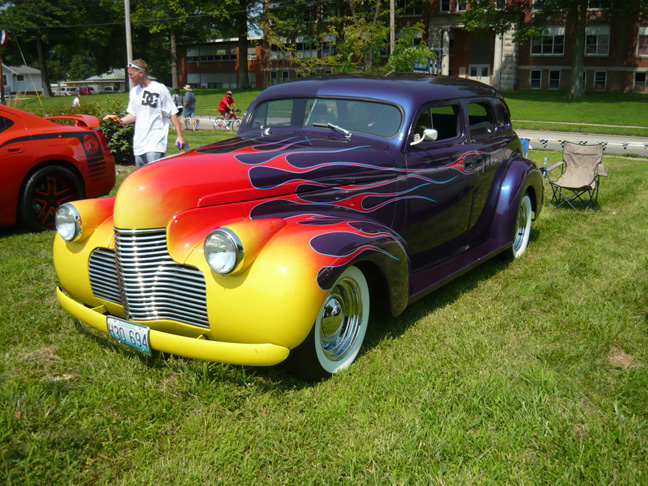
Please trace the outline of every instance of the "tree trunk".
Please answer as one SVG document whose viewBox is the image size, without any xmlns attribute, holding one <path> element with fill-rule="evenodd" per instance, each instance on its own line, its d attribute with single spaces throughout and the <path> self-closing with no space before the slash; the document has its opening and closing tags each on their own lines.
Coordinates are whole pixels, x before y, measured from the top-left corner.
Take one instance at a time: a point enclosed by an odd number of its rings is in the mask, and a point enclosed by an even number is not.
<svg viewBox="0 0 648 486">
<path fill-rule="evenodd" d="M 49 98 L 52 97 L 52 93 L 44 53 L 43 51 L 42 38 L 40 34 L 36 34 L 36 44 L 41 75 L 42 84 L 43 92 L 42 96 L 45 98 Z M 37 89 L 34 87 L 35 91 Z"/>
<path fill-rule="evenodd" d="M 238 58 L 239 63 L 238 67 L 237 84 L 237 89 L 242 90 L 250 88 L 248 73 L 248 62 L 247 58 L 248 40 L 247 33 L 248 29 L 247 16 L 247 12 L 248 0 L 242 0 L 239 4 L 239 8 L 240 12 L 237 14 L 238 50 L 239 53 Z"/>
<path fill-rule="evenodd" d="M 177 64 L 177 52 L 176 35 L 174 27 L 170 25 L 170 40 L 171 62 L 171 66 L 172 86 L 173 90 L 179 89 L 178 69 Z"/>
<path fill-rule="evenodd" d="M 584 83 L 583 79 L 586 30 L 586 24 L 587 0 L 580 0 L 569 13 L 574 29 L 574 40 L 572 58 L 572 69 L 569 90 L 567 96 L 569 98 L 582 98 L 584 95 Z"/>
</svg>

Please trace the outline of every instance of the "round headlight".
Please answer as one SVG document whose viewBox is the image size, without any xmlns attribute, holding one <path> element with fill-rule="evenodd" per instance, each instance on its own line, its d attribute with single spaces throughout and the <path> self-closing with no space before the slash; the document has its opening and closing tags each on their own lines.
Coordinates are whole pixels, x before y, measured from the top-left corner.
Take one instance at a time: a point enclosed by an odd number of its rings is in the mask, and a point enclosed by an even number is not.
<svg viewBox="0 0 648 486">
<path fill-rule="evenodd" d="M 82 231 L 81 226 L 81 218 L 78 212 L 74 206 L 66 202 L 65 204 L 61 205 L 57 211 L 55 218 L 56 229 L 58 233 L 65 241 L 70 242 L 80 235 Z"/>
<path fill-rule="evenodd" d="M 204 245 L 205 257 L 211 269 L 215 272 L 221 274 L 227 274 L 233 271 L 241 260 L 243 256 L 243 248 L 241 242 L 234 232 L 226 228 L 220 228 L 208 234 Z"/>
</svg>

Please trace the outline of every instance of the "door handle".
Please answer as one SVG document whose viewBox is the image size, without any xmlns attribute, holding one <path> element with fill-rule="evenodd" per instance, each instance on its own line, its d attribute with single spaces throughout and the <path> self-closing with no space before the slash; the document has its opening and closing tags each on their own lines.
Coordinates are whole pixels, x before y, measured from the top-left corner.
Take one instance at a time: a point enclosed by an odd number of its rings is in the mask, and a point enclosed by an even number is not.
<svg viewBox="0 0 648 486">
<path fill-rule="evenodd" d="M 10 153 L 20 153 L 24 150 L 21 148 L 9 148 L 8 151 Z"/>
<path fill-rule="evenodd" d="M 467 172 L 474 170 L 475 165 L 475 161 L 474 156 L 468 156 L 464 159 L 463 166 L 464 170 Z"/>
</svg>

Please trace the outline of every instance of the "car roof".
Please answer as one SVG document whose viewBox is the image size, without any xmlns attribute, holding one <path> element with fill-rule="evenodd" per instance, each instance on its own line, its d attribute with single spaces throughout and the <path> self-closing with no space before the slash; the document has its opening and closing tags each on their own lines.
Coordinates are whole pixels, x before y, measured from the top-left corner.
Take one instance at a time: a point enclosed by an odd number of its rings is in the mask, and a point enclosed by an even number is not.
<svg viewBox="0 0 648 486">
<path fill-rule="evenodd" d="M 417 107 L 421 104 L 433 100 L 453 99 L 471 97 L 491 97 L 502 98 L 494 88 L 479 82 L 459 77 L 419 74 L 400 74 L 398 75 L 348 75 L 318 76 L 282 83 L 268 88 L 259 95 L 259 101 L 270 98 L 303 96 L 324 97 L 331 96 L 387 100 L 395 102 L 403 106 Z"/>
</svg>

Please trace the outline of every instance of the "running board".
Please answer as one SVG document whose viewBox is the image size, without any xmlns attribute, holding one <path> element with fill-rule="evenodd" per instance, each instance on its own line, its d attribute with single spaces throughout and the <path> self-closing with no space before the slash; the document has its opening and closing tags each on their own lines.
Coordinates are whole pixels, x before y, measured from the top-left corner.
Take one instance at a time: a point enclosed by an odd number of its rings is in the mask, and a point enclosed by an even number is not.
<svg viewBox="0 0 648 486">
<path fill-rule="evenodd" d="M 411 303 L 419 299 L 497 255 L 511 246 L 512 242 L 494 241 L 489 240 L 474 248 L 468 250 L 442 263 L 420 271 L 412 275 L 410 279 L 410 295 L 409 302 Z"/>
</svg>

